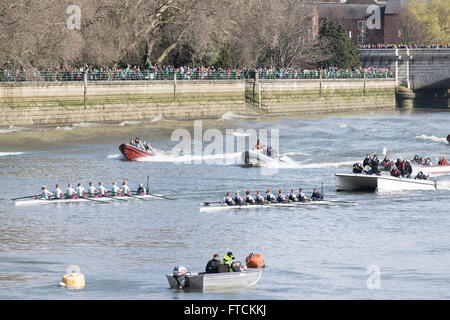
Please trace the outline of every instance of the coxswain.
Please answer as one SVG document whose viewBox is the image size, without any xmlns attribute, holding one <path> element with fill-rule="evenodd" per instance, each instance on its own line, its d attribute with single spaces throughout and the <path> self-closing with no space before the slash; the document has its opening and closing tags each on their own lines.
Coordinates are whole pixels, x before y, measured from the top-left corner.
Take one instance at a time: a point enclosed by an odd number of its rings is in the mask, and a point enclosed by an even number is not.
<svg viewBox="0 0 450 320">
<path fill-rule="evenodd" d="M 285 201 L 285 197 L 282 193 L 282 190 L 280 189 L 277 195 L 276 200 L 279 202 L 283 202 Z"/>
<path fill-rule="evenodd" d="M 234 202 L 229 192 L 228 191 L 226 195 L 223 199 L 223 203 L 224 203 L 230 206 L 234 205 Z"/>
<path fill-rule="evenodd" d="M 63 198 L 63 193 L 61 189 L 60 188 L 59 184 L 56 184 L 55 189 L 54 193 L 53 191 L 54 196 L 56 199 L 60 199 Z"/>
<path fill-rule="evenodd" d="M 311 196 L 311 200 L 315 201 L 320 200 L 324 199 L 323 198 L 323 197 L 319 192 L 317 188 L 316 187 L 313 191 L 312 195 Z"/>
<path fill-rule="evenodd" d="M 97 183 L 99 184 L 98 190 L 99 194 L 99 195 L 104 197 L 107 196 L 108 190 L 104 187 L 102 182 Z"/>
<path fill-rule="evenodd" d="M 127 184 L 127 182 L 125 179 L 122 184 L 121 192 L 126 195 L 130 195 L 130 190 Z"/>
<path fill-rule="evenodd" d="M 68 198 L 72 198 L 76 192 L 77 191 L 73 188 L 71 183 L 68 183 L 68 185 L 65 195 Z"/>
<path fill-rule="evenodd" d="M 264 197 L 262 196 L 260 191 L 257 191 L 257 193 L 255 199 L 256 203 L 259 204 L 263 204 L 264 202 Z"/>
<path fill-rule="evenodd" d="M 233 200 L 236 205 L 240 205 L 243 204 L 243 200 L 241 196 L 239 194 L 239 190 L 237 191 L 236 192 Z"/>
<path fill-rule="evenodd" d="M 274 202 L 276 201 L 276 197 L 273 194 L 271 188 L 267 188 L 269 189 L 266 192 L 266 201 L 269 203 Z"/>
<path fill-rule="evenodd" d="M 50 196 L 53 196 L 53 193 L 50 192 L 45 185 L 41 187 L 41 198 L 44 199 L 49 200 Z"/>
<path fill-rule="evenodd" d="M 371 163 L 371 159 L 370 154 L 366 154 L 366 156 L 363 161 L 363 167 L 367 166 L 368 164 L 370 167 Z"/>
<path fill-rule="evenodd" d="M 137 190 L 137 194 L 141 195 L 145 195 L 146 194 L 146 190 L 143 186 L 143 184 L 140 184 Z"/>
<path fill-rule="evenodd" d="M 252 196 L 250 191 L 248 190 L 247 190 L 245 195 L 244 200 L 246 204 L 255 204 L 255 200 Z"/>
<path fill-rule="evenodd" d="M 394 165 L 390 173 L 390 175 L 396 177 L 400 177 L 400 173 L 396 166 Z"/>
<path fill-rule="evenodd" d="M 298 201 L 301 202 L 306 201 L 307 199 L 304 193 L 302 188 L 299 188 L 299 192 L 297 196 Z"/>
<path fill-rule="evenodd" d="M 291 189 L 291 191 L 289 195 L 288 194 L 288 199 L 290 202 L 294 202 L 297 201 L 297 197 L 294 189 Z"/>
<path fill-rule="evenodd" d="M 92 182 L 89 182 L 88 193 L 88 194 L 90 197 L 94 197 L 98 191 L 95 187 Z"/>
<path fill-rule="evenodd" d="M 116 182 L 114 180 L 112 183 L 112 189 L 111 191 L 113 196 L 119 195 L 123 195 L 121 193 L 121 188 L 117 186 Z"/>
<path fill-rule="evenodd" d="M 422 180 L 427 180 L 426 176 L 424 175 L 422 171 L 421 171 L 416 175 L 415 179 Z"/>
<path fill-rule="evenodd" d="M 84 197 L 86 193 L 86 191 L 82 185 L 82 184 L 80 181 L 77 186 L 76 193 L 78 197 Z"/>
</svg>

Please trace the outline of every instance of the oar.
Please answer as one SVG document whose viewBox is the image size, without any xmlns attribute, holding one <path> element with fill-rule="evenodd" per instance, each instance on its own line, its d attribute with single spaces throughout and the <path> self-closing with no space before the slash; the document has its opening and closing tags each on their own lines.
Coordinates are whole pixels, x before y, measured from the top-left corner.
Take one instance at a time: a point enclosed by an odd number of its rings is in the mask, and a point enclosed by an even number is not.
<svg viewBox="0 0 450 320">
<path fill-rule="evenodd" d="M 202 206 L 203 205 L 207 206 L 211 204 L 222 203 L 221 201 L 218 201 L 214 202 L 202 202 Z"/>
<path fill-rule="evenodd" d="M 37 196 L 38 195 L 34 195 L 30 196 L 22 197 L 10 199 L 11 200 L 17 200 L 22 199 L 33 198 Z"/>
<path fill-rule="evenodd" d="M 93 199 L 86 197 L 81 197 L 81 199 L 85 199 L 91 201 L 100 203 L 109 204 L 109 203 L 104 201 Z"/>
<path fill-rule="evenodd" d="M 176 200 L 176 199 L 163 196 L 149 193 L 145 194 L 148 195 L 150 195 L 156 197 L 165 199 L 170 200 Z M 138 199 L 146 201 L 146 199 L 144 199 L 136 197 Z M 131 192 L 135 192 L 137 194 L 138 194 L 137 191 L 132 190 L 134 191 Z"/>
</svg>

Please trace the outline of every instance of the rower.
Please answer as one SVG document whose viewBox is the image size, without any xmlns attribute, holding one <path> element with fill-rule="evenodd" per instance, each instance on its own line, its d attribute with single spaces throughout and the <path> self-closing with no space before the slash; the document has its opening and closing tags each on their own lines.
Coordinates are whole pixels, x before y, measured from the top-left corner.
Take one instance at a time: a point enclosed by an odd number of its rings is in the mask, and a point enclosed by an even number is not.
<svg viewBox="0 0 450 320">
<path fill-rule="evenodd" d="M 246 195 L 244 199 L 246 204 L 255 204 L 255 200 L 252 196 L 249 190 L 247 190 L 246 193 Z"/>
<path fill-rule="evenodd" d="M 116 182 L 114 180 L 112 183 L 112 189 L 111 191 L 113 196 L 120 195 L 121 195 L 121 188 L 117 186 Z"/>
<path fill-rule="evenodd" d="M 276 201 L 276 197 L 273 194 L 271 188 L 267 188 L 269 189 L 266 192 L 266 201 L 269 203 L 274 202 Z"/>
<path fill-rule="evenodd" d="M 313 191 L 312 195 L 311 196 L 311 200 L 315 201 L 320 200 L 324 199 L 323 198 L 323 197 L 319 192 L 317 188 L 316 187 Z"/>
<path fill-rule="evenodd" d="M 99 195 L 104 197 L 107 196 L 108 190 L 104 187 L 102 182 L 99 182 L 99 190 L 98 188 Z"/>
<path fill-rule="evenodd" d="M 121 192 L 126 195 L 130 195 L 130 190 L 127 184 L 127 182 L 125 179 L 122 184 L 122 187 Z"/>
<path fill-rule="evenodd" d="M 42 186 L 41 191 L 42 189 L 41 194 L 41 198 L 48 200 L 49 200 L 50 196 L 51 196 L 54 194 L 49 191 L 48 190 L 46 186 L 44 186 L 46 185 Z"/>
<path fill-rule="evenodd" d="M 282 190 L 280 189 L 276 198 L 277 201 L 279 202 L 283 202 L 285 201 L 285 197 L 282 193 Z"/>
<path fill-rule="evenodd" d="M 68 183 L 68 185 L 65 195 L 68 198 L 72 198 L 76 192 L 74 188 L 73 188 L 71 183 Z"/>
<path fill-rule="evenodd" d="M 55 198 L 58 199 L 63 198 L 63 193 L 60 188 L 59 184 L 56 184 L 55 189 L 55 191 L 53 193 Z"/>
<path fill-rule="evenodd" d="M 243 200 L 241 196 L 239 194 L 239 189 L 238 192 L 237 190 L 233 200 L 236 205 L 240 205 L 243 204 Z"/>
<path fill-rule="evenodd" d="M 228 191 L 225 197 L 224 197 L 222 202 L 230 206 L 234 205 L 234 202 L 229 192 Z"/>
<path fill-rule="evenodd" d="M 141 195 L 145 195 L 146 194 L 146 190 L 143 186 L 143 184 L 140 184 L 137 190 L 137 194 Z"/>
<path fill-rule="evenodd" d="M 260 191 L 257 191 L 257 194 L 255 198 L 255 202 L 258 204 L 263 204 L 264 202 L 264 197 L 262 196 Z"/>
<path fill-rule="evenodd" d="M 289 202 L 297 201 L 297 196 L 296 198 L 295 190 L 293 189 L 291 189 L 291 191 L 288 197 Z"/>
<path fill-rule="evenodd" d="M 89 182 L 88 193 L 90 197 L 94 197 L 96 194 L 97 193 L 99 192 L 95 187 L 92 182 Z"/>
<path fill-rule="evenodd" d="M 78 197 L 84 197 L 86 193 L 86 191 L 82 185 L 82 184 L 80 181 L 77 186 L 76 193 Z"/>
<path fill-rule="evenodd" d="M 297 198 L 299 202 L 302 202 L 307 200 L 302 188 L 299 188 L 299 192 Z"/>
</svg>

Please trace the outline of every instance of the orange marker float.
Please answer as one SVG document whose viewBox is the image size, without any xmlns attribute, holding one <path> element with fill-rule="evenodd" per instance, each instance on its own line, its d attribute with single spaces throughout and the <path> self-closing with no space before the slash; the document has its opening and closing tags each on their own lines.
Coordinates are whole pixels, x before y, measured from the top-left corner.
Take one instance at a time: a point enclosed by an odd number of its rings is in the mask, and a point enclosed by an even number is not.
<svg viewBox="0 0 450 320">
<path fill-rule="evenodd" d="M 264 262 L 264 258 L 262 254 L 254 253 L 250 253 L 246 258 L 246 264 L 248 268 L 262 268 L 265 266 Z"/>
</svg>

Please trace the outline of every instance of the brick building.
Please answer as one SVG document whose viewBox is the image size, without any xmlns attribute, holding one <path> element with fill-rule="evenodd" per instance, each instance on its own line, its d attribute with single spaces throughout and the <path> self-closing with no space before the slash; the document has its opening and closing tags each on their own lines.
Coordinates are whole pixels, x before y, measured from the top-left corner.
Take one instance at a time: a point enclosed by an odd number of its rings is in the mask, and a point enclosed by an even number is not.
<svg viewBox="0 0 450 320">
<path fill-rule="evenodd" d="M 396 25 L 396 20 L 404 7 L 412 0 L 341 0 L 341 2 L 314 2 L 316 8 L 317 20 L 325 18 L 340 22 L 348 31 L 349 36 L 356 44 L 391 43 L 398 43 Z"/>
</svg>

